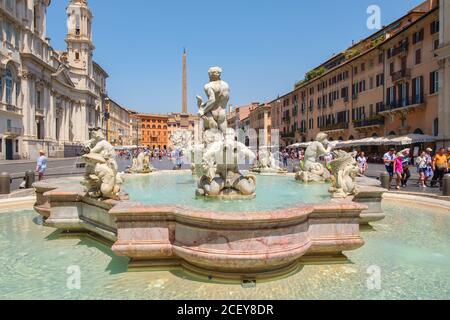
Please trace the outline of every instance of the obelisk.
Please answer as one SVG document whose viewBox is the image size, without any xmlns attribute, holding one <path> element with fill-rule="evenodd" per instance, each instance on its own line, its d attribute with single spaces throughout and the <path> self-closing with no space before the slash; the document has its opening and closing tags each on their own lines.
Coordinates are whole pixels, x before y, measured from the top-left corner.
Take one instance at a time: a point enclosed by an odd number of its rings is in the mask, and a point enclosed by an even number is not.
<svg viewBox="0 0 450 320">
<path fill-rule="evenodd" d="M 182 60 L 182 69 L 183 67 L 182 74 L 182 114 L 187 114 L 188 112 L 187 99 L 187 56 L 185 48 L 184 50 Z"/>
</svg>

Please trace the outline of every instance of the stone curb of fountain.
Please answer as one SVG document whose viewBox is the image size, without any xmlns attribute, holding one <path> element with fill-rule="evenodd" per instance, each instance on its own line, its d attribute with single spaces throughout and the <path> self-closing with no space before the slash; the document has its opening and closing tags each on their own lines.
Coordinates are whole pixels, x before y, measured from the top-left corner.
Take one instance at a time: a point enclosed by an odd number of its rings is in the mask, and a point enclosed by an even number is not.
<svg viewBox="0 0 450 320">
<path fill-rule="evenodd" d="M 419 205 L 424 205 L 431 208 L 435 207 L 439 209 L 444 209 L 450 213 L 450 197 L 445 197 L 421 193 L 399 192 L 391 192 L 383 194 L 383 200 L 387 200 L 389 201 L 393 200 L 398 201 L 403 201 L 411 203 L 412 202 Z"/>
<path fill-rule="evenodd" d="M 21 197 L 8 199 L 4 199 L 0 201 L 0 212 L 6 212 L 4 211 L 9 210 L 13 209 L 15 210 L 26 209 L 32 209 L 34 204 L 36 201 L 36 197 L 34 196 L 24 196 L 26 197 Z"/>
</svg>

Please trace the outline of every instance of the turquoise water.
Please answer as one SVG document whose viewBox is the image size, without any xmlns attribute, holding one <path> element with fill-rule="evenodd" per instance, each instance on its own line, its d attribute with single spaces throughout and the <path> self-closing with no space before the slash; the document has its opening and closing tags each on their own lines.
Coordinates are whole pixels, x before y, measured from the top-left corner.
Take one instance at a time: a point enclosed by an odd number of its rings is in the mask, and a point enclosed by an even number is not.
<svg viewBox="0 0 450 320">
<path fill-rule="evenodd" d="M 181 271 L 137 272 L 126 272 L 128 260 L 114 256 L 108 247 L 86 237 L 63 237 L 53 229 L 41 226 L 42 222 L 38 215 L 32 211 L 21 211 L 0 213 L 0 293 L 0 299 L 202 299 L 410 299 L 450 299 L 450 212 L 439 211 L 387 202 L 384 206 L 387 217 L 384 221 L 374 224 L 373 229 L 365 229 L 362 234 L 367 243 L 362 249 L 346 254 L 351 262 L 340 265 L 307 265 L 298 273 L 288 278 L 268 283 L 257 283 L 256 287 L 245 289 L 238 285 L 226 285 L 195 281 Z M 367 271 L 370 266 L 377 266 L 381 272 L 380 290 L 369 290 L 367 284 L 369 275 Z M 69 276 L 67 269 L 74 266 L 80 269 L 80 289 L 68 289 L 67 284 Z"/>
<path fill-rule="evenodd" d="M 182 205 L 197 209 L 204 209 L 216 211 L 236 211 L 240 212 L 247 211 L 271 211 L 297 205 L 319 203 L 330 200 L 330 195 L 328 192 L 329 185 L 321 184 L 314 184 L 308 185 L 297 183 L 292 176 L 257 176 L 257 185 L 256 198 L 249 200 L 234 200 L 228 201 L 200 198 L 196 198 L 195 193 L 197 185 L 196 178 L 189 173 L 180 173 L 178 174 L 159 174 L 130 178 L 125 180 L 124 188 L 130 195 L 130 200 L 144 204 L 165 205 Z"/>
</svg>

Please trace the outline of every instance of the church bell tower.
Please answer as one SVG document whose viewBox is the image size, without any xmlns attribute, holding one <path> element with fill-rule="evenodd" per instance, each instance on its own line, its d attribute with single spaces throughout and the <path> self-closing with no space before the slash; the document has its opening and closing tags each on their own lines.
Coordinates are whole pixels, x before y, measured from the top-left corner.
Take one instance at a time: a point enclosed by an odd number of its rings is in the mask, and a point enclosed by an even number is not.
<svg viewBox="0 0 450 320">
<path fill-rule="evenodd" d="M 70 0 L 70 1 L 67 7 L 67 23 L 68 31 L 66 39 L 68 56 L 67 58 L 70 66 L 81 74 L 92 76 L 92 65 L 94 47 L 92 39 L 92 22 L 93 18 L 92 13 L 88 5 L 87 0 Z"/>
</svg>

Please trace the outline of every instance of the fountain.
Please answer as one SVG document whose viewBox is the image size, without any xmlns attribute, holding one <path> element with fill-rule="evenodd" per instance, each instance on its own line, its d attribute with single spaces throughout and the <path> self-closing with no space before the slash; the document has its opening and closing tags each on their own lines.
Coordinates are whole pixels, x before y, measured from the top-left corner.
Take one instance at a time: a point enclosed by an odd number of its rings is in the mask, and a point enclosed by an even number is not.
<svg viewBox="0 0 450 320">
<path fill-rule="evenodd" d="M 151 164 L 150 155 L 148 151 L 144 151 L 139 153 L 137 157 L 133 157 L 132 162 L 132 166 L 128 169 L 126 171 L 127 174 L 147 174 L 151 173 L 155 171 Z"/>
<path fill-rule="evenodd" d="M 279 161 L 276 160 L 274 155 L 271 150 L 271 147 L 267 146 L 260 146 L 258 153 L 258 159 L 254 163 L 250 171 L 253 173 L 264 175 L 274 175 L 281 174 L 283 175 L 287 173 L 287 170 L 280 167 L 279 165 Z"/>
<path fill-rule="evenodd" d="M 109 241 L 115 255 L 130 258 L 130 267 L 181 267 L 188 271 L 218 279 L 270 279 L 291 274 L 301 268 L 301 263 L 342 261 L 343 252 L 360 248 L 364 243 L 360 233 L 359 225 L 382 219 L 381 200 L 384 190 L 375 186 L 357 188 L 350 154 L 337 153 L 337 159 L 331 165 L 335 170 L 333 177 L 325 175 L 325 170 L 317 161 L 318 157 L 332 148 L 325 135 L 319 135 L 317 140 L 307 151 L 307 160 L 302 176 L 307 182 L 332 180 L 331 198 L 326 185 L 318 184 L 306 185 L 297 183 L 287 175 L 259 177 L 257 186 L 255 177 L 241 173 L 239 166 L 245 159 L 254 160 L 255 154 L 246 146 L 236 140 L 234 130 L 227 128 L 225 107 L 229 99 L 229 85 L 221 79 L 221 69 L 216 67 L 209 70 L 210 82 L 204 87 L 209 100 L 204 103 L 201 97 L 197 98 L 204 129 L 200 144 L 184 138 L 179 141 L 195 159 L 195 178 L 182 172 L 161 172 L 132 179 L 128 186 L 132 190 L 129 201 L 123 191 L 111 147 L 103 138 L 100 130 L 95 131 L 85 159 L 88 163 L 82 185 L 73 183 L 76 178 L 51 180 L 35 184 L 37 196 L 35 210 L 43 216 L 46 225 L 69 232 L 88 232 Z M 159 203 L 155 201 L 143 202 L 136 201 L 136 184 L 142 184 L 144 197 L 159 191 L 158 183 L 167 177 L 175 177 L 168 190 L 160 193 L 167 201 Z M 267 168 L 266 172 L 279 173 L 273 158 L 264 148 L 260 152 L 259 168 Z M 304 190 L 286 198 L 290 188 Z M 310 197 L 318 200 L 312 203 L 301 197 Z M 278 193 L 277 199 L 269 199 Z"/>
</svg>

